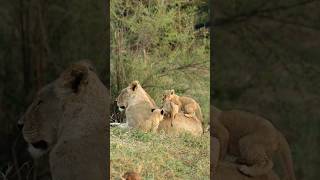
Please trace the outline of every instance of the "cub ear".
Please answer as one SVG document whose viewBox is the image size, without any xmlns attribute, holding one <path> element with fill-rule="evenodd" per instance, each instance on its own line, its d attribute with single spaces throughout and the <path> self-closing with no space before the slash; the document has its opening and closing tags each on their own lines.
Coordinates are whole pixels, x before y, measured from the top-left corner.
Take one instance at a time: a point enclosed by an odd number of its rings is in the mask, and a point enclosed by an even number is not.
<svg viewBox="0 0 320 180">
<path fill-rule="evenodd" d="M 140 85 L 139 81 L 136 80 L 132 82 L 131 83 L 130 85 L 133 92 L 134 91 L 137 89 L 138 85 Z"/>
<path fill-rule="evenodd" d="M 156 109 L 152 108 L 151 111 L 152 112 Z"/>
<path fill-rule="evenodd" d="M 88 66 L 86 66 L 82 64 L 74 64 L 63 73 L 62 76 L 64 87 L 69 88 L 71 89 L 73 93 L 77 93 L 81 90 L 81 86 L 84 86 L 89 83 L 88 82 L 89 69 Z"/>
<path fill-rule="evenodd" d="M 164 114 L 164 110 L 162 109 L 160 113 L 161 113 L 162 116 Z"/>
<path fill-rule="evenodd" d="M 174 89 L 173 89 L 170 91 L 171 95 L 173 95 L 175 93 Z"/>
</svg>

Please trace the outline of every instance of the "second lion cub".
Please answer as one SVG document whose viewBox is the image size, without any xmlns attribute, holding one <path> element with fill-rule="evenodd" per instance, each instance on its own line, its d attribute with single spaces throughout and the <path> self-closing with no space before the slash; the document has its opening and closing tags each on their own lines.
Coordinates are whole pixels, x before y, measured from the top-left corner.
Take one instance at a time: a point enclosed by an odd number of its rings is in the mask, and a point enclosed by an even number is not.
<svg viewBox="0 0 320 180">
<path fill-rule="evenodd" d="M 173 119 L 175 118 L 179 111 L 179 106 L 173 102 L 167 99 L 165 101 L 164 99 L 163 106 L 164 107 L 162 107 L 164 111 L 170 115 L 171 121 L 171 126 L 173 126 Z"/>
<path fill-rule="evenodd" d="M 191 116 L 195 115 L 201 122 L 203 125 L 203 118 L 200 106 L 195 100 L 189 97 L 184 96 L 180 96 L 176 95 L 174 90 L 165 90 L 163 97 L 163 102 L 167 101 L 167 100 L 171 101 L 179 107 L 178 109 L 184 113 L 185 113 L 186 116 Z"/>
</svg>

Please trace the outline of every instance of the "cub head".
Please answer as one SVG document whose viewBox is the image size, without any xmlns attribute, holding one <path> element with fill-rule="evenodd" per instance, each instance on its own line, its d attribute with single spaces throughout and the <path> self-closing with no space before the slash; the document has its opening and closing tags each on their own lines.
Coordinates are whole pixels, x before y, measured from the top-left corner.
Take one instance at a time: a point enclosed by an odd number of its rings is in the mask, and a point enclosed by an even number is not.
<svg viewBox="0 0 320 180">
<path fill-rule="evenodd" d="M 172 90 L 165 90 L 163 96 L 162 100 L 164 101 L 169 100 L 171 100 L 174 95 L 175 95 L 175 92 L 172 88 Z"/>
<path fill-rule="evenodd" d="M 164 111 L 165 115 L 167 115 L 171 113 L 175 114 L 178 113 L 179 109 L 179 106 L 172 101 L 167 99 L 165 100 L 164 100 L 162 108 Z"/>
<path fill-rule="evenodd" d="M 165 99 L 163 100 L 162 109 L 163 109 L 165 114 L 171 113 L 172 111 L 171 101 L 169 99 Z"/>
<path fill-rule="evenodd" d="M 23 127 L 22 131 L 24 139 L 26 140 L 29 146 L 28 149 L 31 155 L 36 158 L 40 156 L 49 151 L 50 151 L 57 141 L 57 136 L 59 125 L 60 120 L 64 118 L 65 104 L 65 98 L 70 97 L 78 96 L 85 89 L 88 84 L 89 66 L 82 64 L 77 64 L 72 66 L 66 70 L 61 74 L 60 78 L 44 87 L 40 89 L 33 101 L 25 113 L 19 121 L 18 124 Z"/>
<path fill-rule="evenodd" d="M 117 105 L 120 111 L 122 111 L 126 109 L 128 105 L 128 103 L 133 96 L 142 88 L 139 82 L 140 81 L 134 81 L 130 83 L 128 87 L 124 88 L 116 99 Z"/>
<path fill-rule="evenodd" d="M 151 116 L 153 119 L 159 121 L 157 122 L 161 122 L 163 120 L 164 114 L 164 110 L 162 109 L 151 109 L 152 115 Z"/>
</svg>

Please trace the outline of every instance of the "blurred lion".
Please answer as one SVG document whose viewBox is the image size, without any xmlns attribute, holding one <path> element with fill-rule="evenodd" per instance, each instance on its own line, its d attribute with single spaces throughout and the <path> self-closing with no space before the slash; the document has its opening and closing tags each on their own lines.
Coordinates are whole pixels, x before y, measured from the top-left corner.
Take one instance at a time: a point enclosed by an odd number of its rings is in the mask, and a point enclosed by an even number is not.
<svg viewBox="0 0 320 180">
<path fill-rule="evenodd" d="M 237 110 L 222 111 L 211 105 L 211 120 L 213 124 L 212 135 L 218 139 L 220 143 L 220 160 L 224 159 L 227 153 L 238 157 L 237 161 L 239 162 L 238 169 L 244 174 L 251 176 L 258 176 L 270 173 L 273 167 L 272 155 L 276 152 L 280 152 L 286 172 L 286 176 L 291 180 L 295 180 L 293 165 L 290 148 L 285 138 L 269 121 L 261 117 L 248 112 Z"/>
<path fill-rule="evenodd" d="M 211 137 L 211 142 L 210 144 L 212 148 L 211 149 L 210 155 L 212 160 L 211 165 L 211 170 L 212 176 L 214 180 L 280 180 L 277 174 L 272 170 L 266 174 L 257 176 L 255 177 L 249 177 L 239 172 L 238 168 L 238 164 L 236 164 L 231 162 L 223 161 L 219 161 L 220 146 L 219 141 L 216 137 Z"/>
<path fill-rule="evenodd" d="M 106 167 L 107 145 L 105 137 L 107 136 L 106 126 L 108 114 L 109 99 L 107 90 L 95 73 L 91 65 L 85 62 L 80 62 L 72 65 L 64 71 L 58 79 L 44 87 L 39 91 L 36 97 L 20 121 L 23 126 L 23 137 L 28 142 L 30 154 L 36 159 L 44 155 L 48 155 L 50 171 L 53 180 L 58 180 L 75 179 L 79 180 L 98 179 L 107 179 Z"/>
</svg>

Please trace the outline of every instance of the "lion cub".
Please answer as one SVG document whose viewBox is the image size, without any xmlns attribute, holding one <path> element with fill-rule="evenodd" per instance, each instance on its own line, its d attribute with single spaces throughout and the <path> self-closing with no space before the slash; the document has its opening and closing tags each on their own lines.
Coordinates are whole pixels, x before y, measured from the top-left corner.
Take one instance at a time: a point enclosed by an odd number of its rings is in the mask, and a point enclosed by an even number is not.
<svg viewBox="0 0 320 180">
<path fill-rule="evenodd" d="M 157 132 L 158 127 L 160 123 L 163 119 L 164 114 L 164 110 L 160 109 L 151 109 L 151 113 L 152 112 L 149 118 L 145 121 L 140 123 L 140 125 L 139 129 L 143 130 L 145 132 Z"/>
<path fill-rule="evenodd" d="M 165 90 L 163 97 L 163 102 L 165 102 L 167 100 L 171 101 L 178 106 L 179 111 L 182 111 L 187 117 L 191 117 L 195 115 L 197 118 L 198 119 L 203 123 L 203 119 L 201 109 L 199 104 L 193 99 L 189 97 L 184 96 L 180 96 L 176 95 L 174 90 Z"/>
<path fill-rule="evenodd" d="M 165 101 L 164 99 L 163 107 L 162 107 L 166 114 L 169 114 L 171 119 L 171 126 L 173 126 L 173 120 L 176 116 L 177 113 L 178 115 L 179 110 L 179 106 L 173 102 L 167 99 Z"/>
<path fill-rule="evenodd" d="M 211 121 L 213 125 L 211 135 L 219 140 L 220 146 L 220 160 L 224 159 L 227 153 L 238 157 L 237 162 L 239 163 L 238 170 L 242 173 L 249 176 L 258 176 L 272 172 L 273 164 L 272 157 L 275 152 L 279 152 L 284 163 L 284 169 L 288 178 L 291 180 L 295 180 L 293 165 L 290 148 L 285 138 L 267 119 L 245 111 L 235 110 L 222 111 L 211 105 Z"/>
</svg>

